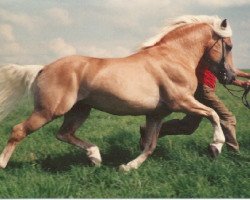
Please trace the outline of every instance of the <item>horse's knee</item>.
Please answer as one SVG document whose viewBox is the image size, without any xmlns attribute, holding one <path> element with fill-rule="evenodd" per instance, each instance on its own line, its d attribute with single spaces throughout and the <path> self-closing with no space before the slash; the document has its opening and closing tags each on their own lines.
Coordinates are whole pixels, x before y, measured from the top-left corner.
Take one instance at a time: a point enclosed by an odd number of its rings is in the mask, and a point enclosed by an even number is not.
<svg viewBox="0 0 250 200">
<path fill-rule="evenodd" d="M 213 109 L 209 109 L 209 111 L 207 117 L 211 122 L 213 125 L 218 125 L 219 124 L 221 119 L 217 113 Z"/>
</svg>

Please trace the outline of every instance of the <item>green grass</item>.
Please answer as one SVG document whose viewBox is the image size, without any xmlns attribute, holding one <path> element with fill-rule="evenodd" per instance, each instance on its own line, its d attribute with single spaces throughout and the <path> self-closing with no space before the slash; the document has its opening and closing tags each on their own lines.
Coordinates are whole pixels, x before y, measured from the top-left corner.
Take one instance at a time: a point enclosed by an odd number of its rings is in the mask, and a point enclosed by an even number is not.
<svg viewBox="0 0 250 200">
<path fill-rule="evenodd" d="M 58 119 L 26 138 L 16 149 L 6 169 L 0 171 L 0 198 L 122 198 L 159 198 L 200 198 L 250 198 L 250 143 L 249 128 L 250 111 L 243 106 L 240 100 L 233 98 L 224 88 L 219 87 L 217 93 L 235 115 L 238 121 L 237 128 L 238 138 L 241 148 L 241 155 L 235 155 L 224 149 L 220 157 L 214 160 L 208 156 L 207 148 L 212 138 L 212 129 L 208 120 L 204 119 L 199 128 L 192 136 L 171 136 L 160 139 L 153 155 L 137 170 L 127 173 L 118 172 L 118 166 L 129 161 L 140 153 L 138 143 L 139 139 L 138 126 L 144 123 L 144 117 L 119 117 L 93 110 L 90 117 L 78 132 L 78 136 L 97 144 L 100 148 L 103 159 L 103 165 L 99 168 L 91 166 L 84 151 L 80 149 L 61 142 L 55 139 L 55 134 L 62 123 L 62 119 Z M 22 103 L 19 107 L 8 116 L 0 125 L 0 147 L 3 149 L 9 136 L 12 126 L 25 119 L 30 114 L 32 107 L 26 103 Z M 174 114 L 167 118 L 181 117 L 181 114 Z"/>
</svg>

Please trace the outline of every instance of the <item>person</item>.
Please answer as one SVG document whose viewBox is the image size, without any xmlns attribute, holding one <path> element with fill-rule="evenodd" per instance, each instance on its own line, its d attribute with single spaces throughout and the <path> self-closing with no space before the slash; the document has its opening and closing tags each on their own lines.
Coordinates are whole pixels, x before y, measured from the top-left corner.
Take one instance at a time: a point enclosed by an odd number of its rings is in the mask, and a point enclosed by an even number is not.
<svg viewBox="0 0 250 200">
<path fill-rule="evenodd" d="M 239 146 L 238 142 L 236 138 L 236 119 L 234 115 L 228 109 L 225 105 L 218 97 L 215 93 L 216 83 L 217 79 L 213 73 L 206 67 L 199 67 L 197 71 L 198 85 L 197 89 L 194 95 L 196 99 L 205 105 L 212 108 L 216 111 L 220 118 L 220 122 L 223 132 L 225 136 L 225 140 L 226 144 L 229 149 L 234 151 L 239 152 Z M 188 114 L 182 119 L 174 119 L 163 123 L 159 133 L 159 137 L 162 137 L 166 135 L 186 135 L 191 134 L 198 128 L 201 121 L 203 117 L 195 115 Z M 250 87 L 250 80 L 244 81 L 237 79 L 232 82 L 233 86 L 234 85 L 245 88 Z M 250 74 L 242 71 L 236 68 L 235 72 L 237 77 L 250 78 Z M 144 145 L 144 140 L 145 126 L 140 126 L 140 131 L 141 135 L 140 144 L 142 150 Z M 214 149 L 210 145 L 210 152 L 213 157 L 218 156 L 219 152 Z"/>
</svg>

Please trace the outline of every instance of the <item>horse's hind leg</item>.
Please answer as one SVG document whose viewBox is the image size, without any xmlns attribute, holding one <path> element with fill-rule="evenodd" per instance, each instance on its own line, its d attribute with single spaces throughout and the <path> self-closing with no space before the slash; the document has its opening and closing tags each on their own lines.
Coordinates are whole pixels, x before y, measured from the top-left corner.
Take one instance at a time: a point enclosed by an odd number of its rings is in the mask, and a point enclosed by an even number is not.
<svg viewBox="0 0 250 200">
<path fill-rule="evenodd" d="M 163 116 L 153 116 L 149 115 L 151 116 L 146 116 L 146 133 L 144 139 L 145 137 L 145 144 L 144 149 L 140 155 L 135 159 L 131 161 L 125 165 L 121 165 L 119 169 L 122 171 L 129 171 L 132 169 L 137 169 L 153 152 L 156 147 L 158 136 L 161 127 Z"/>
<path fill-rule="evenodd" d="M 13 127 L 12 133 L 5 148 L 0 156 L 0 168 L 5 168 L 11 156 L 15 149 L 17 144 L 28 135 L 41 127 L 45 124 L 49 122 L 52 119 L 49 117 L 44 115 L 43 113 L 39 112 L 33 112 L 31 116 L 25 121 Z"/>
<path fill-rule="evenodd" d="M 98 166 L 101 164 L 101 158 L 100 154 L 99 149 L 96 145 L 90 143 L 82 140 L 78 138 L 74 135 L 77 129 L 82 125 L 89 115 L 91 109 L 92 108 L 87 105 L 86 105 L 81 102 L 77 102 L 69 112 L 65 114 L 64 119 L 64 121 L 58 133 L 57 134 L 57 138 L 62 141 L 66 142 L 81 148 L 87 151 L 87 154 L 90 159 L 92 163 Z"/>
</svg>

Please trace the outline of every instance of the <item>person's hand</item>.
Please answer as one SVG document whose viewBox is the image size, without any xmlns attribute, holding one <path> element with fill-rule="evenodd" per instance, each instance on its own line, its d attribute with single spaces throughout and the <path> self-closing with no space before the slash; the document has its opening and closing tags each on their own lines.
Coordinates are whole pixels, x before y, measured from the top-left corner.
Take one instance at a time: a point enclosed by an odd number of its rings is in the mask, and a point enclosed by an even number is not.
<svg viewBox="0 0 250 200">
<path fill-rule="evenodd" d="M 247 73 L 246 78 L 250 79 L 250 73 Z"/>
<path fill-rule="evenodd" d="M 250 80 L 246 80 L 248 81 L 244 81 L 242 84 L 243 87 L 247 89 L 248 88 L 250 87 Z"/>
</svg>

